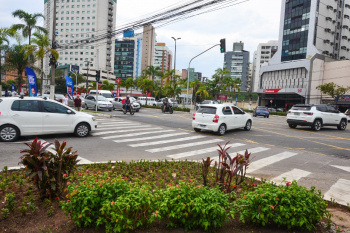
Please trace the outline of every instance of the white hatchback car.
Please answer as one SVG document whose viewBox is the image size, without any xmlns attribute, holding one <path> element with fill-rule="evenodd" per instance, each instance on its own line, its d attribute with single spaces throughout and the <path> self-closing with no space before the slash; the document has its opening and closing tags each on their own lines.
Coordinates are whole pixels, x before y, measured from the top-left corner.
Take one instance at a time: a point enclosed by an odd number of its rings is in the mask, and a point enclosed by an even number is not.
<svg viewBox="0 0 350 233">
<path fill-rule="evenodd" d="M 242 110 L 235 106 L 231 104 L 209 104 L 205 105 L 201 105 L 197 112 L 193 114 L 192 128 L 197 132 L 202 130 L 206 130 L 216 132 L 220 135 L 224 135 L 227 130 L 235 129 L 239 128 L 243 128 L 247 131 L 251 130 L 252 122 L 252 116 L 246 113 Z"/>
<path fill-rule="evenodd" d="M 97 123 L 95 118 L 88 114 L 76 111 L 56 101 L 32 97 L 8 97 L 6 98 L 0 98 L 0 141 L 8 142 L 15 141 L 20 136 L 41 135 L 48 134 L 73 133 L 77 136 L 84 137 L 88 135 L 90 131 L 94 131 L 97 127 Z"/>
</svg>

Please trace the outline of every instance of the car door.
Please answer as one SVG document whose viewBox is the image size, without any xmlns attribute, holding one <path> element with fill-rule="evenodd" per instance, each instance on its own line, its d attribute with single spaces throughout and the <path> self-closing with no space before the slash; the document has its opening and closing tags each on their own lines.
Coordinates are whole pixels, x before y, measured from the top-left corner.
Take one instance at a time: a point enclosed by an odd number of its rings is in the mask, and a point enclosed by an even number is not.
<svg viewBox="0 0 350 233">
<path fill-rule="evenodd" d="M 233 111 L 236 124 L 236 127 L 240 128 L 241 127 L 245 127 L 247 117 L 245 113 L 240 109 L 234 106 L 232 106 L 232 109 Z"/>
<path fill-rule="evenodd" d="M 117 109 L 122 109 L 122 102 L 121 104 L 122 99 L 121 98 L 116 98 L 114 103 L 113 101 L 114 108 Z"/>
<path fill-rule="evenodd" d="M 320 111 L 321 119 L 322 117 L 323 124 L 330 124 L 331 120 L 330 117 L 330 113 L 328 113 L 328 109 L 326 105 L 318 105 L 316 109 L 319 111 Z"/>
<path fill-rule="evenodd" d="M 340 116 L 338 109 L 337 111 L 334 107 L 330 106 L 327 106 L 328 120 L 329 123 L 327 124 L 337 125 L 339 124 L 341 119 L 341 114 Z"/>
<path fill-rule="evenodd" d="M 87 99 L 87 104 L 89 108 L 94 108 L 95 106 L 95 98 L 92 96 L 88 96 Z"/>
<path fill-rule="evenodd" d="M 43 130 L 43 115 L 41 111 L 40 110 L 40 100 L 15 100 L 12 104 L 11 108 L 11 112 L 10 116 L 15 120 L 19 127 L 21 131 L 21 135 L 35 135 L 42 134 Z"/>
<path fill-rule="evenodd" d="M 66 112 L 70 109 L 60 104 L 48 101 L 43 101 L 43 131 L 46 133 L 65 133 L 72 132 L 74 131 L 72 123 L 73 121 L 74 113 L 73 111 L 71 115 Z"/>
<path fill-rule="evenodd" d="M 236 128 L 236 124 L 233 113 L 232 112 L 230 107 L 228 106 L 226 106 L 222 108 L 222 112 L 223 116 L 222 115 L 223 120 L 226 125 L 228 130 L 231 129 L 232 129 Z"/>
</svg>

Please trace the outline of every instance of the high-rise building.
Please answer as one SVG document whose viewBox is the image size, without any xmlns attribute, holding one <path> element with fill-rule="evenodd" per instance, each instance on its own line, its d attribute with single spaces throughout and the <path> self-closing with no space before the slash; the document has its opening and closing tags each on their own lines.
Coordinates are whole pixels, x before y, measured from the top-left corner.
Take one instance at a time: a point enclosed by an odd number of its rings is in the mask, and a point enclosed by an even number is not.
<svg viewBox="0 0 350 233">
<path fill-rule="evenodd" d="M 154 65 L 154 57 L 156 41 L 156 35 L 155 30 L 153 26 L 149 24 L 150 25 L 145 25 L 143 29 L 142 48 L 142 53 L 141 68 L 142 72 L 143 70 L 147 69 L 148 66 Z"/>
<path fill-rule="evenodd" d="M 252 72 L 252 90 L 253 92 L 257 92 L 259 80 L 260 78 L 260 67 L 265 63 L 267 64 L 274 55 L 276 53 L 278 46 L 278 41 L 269 41 L 266 43 L 261 43 L 259 44 L 257 49 L 254 53 L 253 63 Z"/>
<path fill-rule="evenodd" d="M 114 31 L 115 27 L 116 11 L 116 0 L 56 0 L 56 9 L 53 9 L 54 4 L 53 0 L 44 0 L 45 7 L 44 11 L 45 17 L 45 26 L 49 33 L 49 38 L 52 38 L 53 11 L 56 10 L 56 42 L 58 45 L 57 51 L 59 52 L 60 57 L 58 61 L 58 65 L 75 65 L 80 66 L 80 70 L 85 70 L 85 75 L 88 67 L 90 73 L 89 80 L 92 81 L 96 78 L 90 76 L 94 75 L 97 68 L 106 71 L 112 72 L 114 61 L 114 40 L 110 33 Z M 46 57 L 44 66 L 46 69 L 45 74 L 49 73 L 48 67 L 49 58 Z"/>
<path fill-rule="evenodd" d="M 288 104 L 307 103 L 312 103 L 310 94 L 313 80 L 317 74 L 313 72 L 313 66 L 315 59 L 328 60 L 350 59 L 350 33 L 349 29 L 350 23 L 350 0 L 341 0 L 337 1 L 331 0 L 282 0 L 281 9 L 280 27 L 278 51 L 270 61 L 268 66 L 262 66 L 260 72 L 261 76 L 258 85 L 258 89 L 260 104 L 265 105 L 272 103 L 276 106 L 284 107 Z"/>
<path fill-rule="evenodd" d="M 165 43 L 157 43 L 155 47 L 154 62 L 154 66 L 156 67 L 160 67 L 162 73 L 172 70 L 172 53 L 166 45 Z"/>
<path fill-rule="evenodd" d="M 241 80 L 241 91 L 246 91 L 247 89 L 247 83 L 249 75 L 249 52 L 244 50 L 244 43 L 240 42 L 238 42 L 233 44 L 233 51 L 229 51 L 225 53 L 224 60 L 224 68 L 226 67 L 231 73 L 231 77 L 235 79 L 238 78 Z"/>
</svg>

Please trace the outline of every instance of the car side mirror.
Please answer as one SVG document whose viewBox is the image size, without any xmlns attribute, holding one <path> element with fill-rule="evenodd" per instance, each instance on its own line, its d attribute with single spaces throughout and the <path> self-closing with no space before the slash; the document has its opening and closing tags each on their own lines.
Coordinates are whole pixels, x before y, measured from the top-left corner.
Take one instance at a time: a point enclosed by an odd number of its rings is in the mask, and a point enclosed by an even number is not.
<svg viewBox="0 0 350 233">
<path fill-rule="evenodd" d="M 73 112 L 71 110 L 67 110 L 67 114 L 72 114 Z"/>
</svg>

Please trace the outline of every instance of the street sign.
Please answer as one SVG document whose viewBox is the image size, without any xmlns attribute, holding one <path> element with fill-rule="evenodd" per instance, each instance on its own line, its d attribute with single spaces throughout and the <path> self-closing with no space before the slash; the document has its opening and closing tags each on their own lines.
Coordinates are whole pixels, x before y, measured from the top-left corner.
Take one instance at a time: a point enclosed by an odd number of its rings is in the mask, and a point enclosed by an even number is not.
<svg viewBox="0 0 350 233">
<path fill-rule="evenodd" d="M 79 66 L 75 65 L 71 65 L 71 72 L 78 74 L 79 74 Z"/>
<path fill-rule="evenodd" d="M 217 97 L 217 99 L 223 100 L 227 100 L 227 95 L 225 94 L 218 94 Z"/>
<path fill-rule="evenodd" d="M 116 81 L 117 84 L 119 85 L 121 81 L 121 79 L 119 78 L 117 78 Z"/>
</svg>

